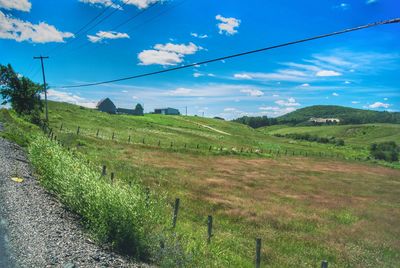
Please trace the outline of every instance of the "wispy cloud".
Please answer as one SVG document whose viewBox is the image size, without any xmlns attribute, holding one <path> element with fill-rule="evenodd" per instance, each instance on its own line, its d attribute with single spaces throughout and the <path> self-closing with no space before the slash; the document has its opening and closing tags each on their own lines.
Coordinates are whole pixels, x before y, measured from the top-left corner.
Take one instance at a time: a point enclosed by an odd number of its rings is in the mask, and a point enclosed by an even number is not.
<svg viewBox="0 0 400 268">
<path fill-rule="evenodd" d="M 386 109 L 390 107 L 391 105 L 387 103 L 377 102 L 374 103 L 369 105 L 365 108 L 386 108 Z"/>
<path fill-rule="evenodd" d="M 79 2 L 80 2 L 92 5 L 98 7 L 111 7 L 116 9 L 120 9 L 121 11 L 122 7 L 119 5 L 114 3 L 113 1 L 109 0 L 79 0 Z"/>
<path fill-rule="evenodd" d="M 243 89 L 241 90 L 240 91 L 240 92 L 248 94 L 250 96 L 256 97 L 260 97 L 264 95 L 265 94 L 261 91 L 257 89 Z"/>
<path fill-rule="evenodd" d="M 296 102 L 295 98 L 291 97 L 286 100 L 278 100 L 274 102 L 280 106 L 285 106 L 289 107 L 296 106 L 300 106 L 300 103 Z"/>
<path fill-rule="evenodd" d="M 128 34 L 127 33 L 123 33 L 112 31 L 99 31 L 95 34 L 97 35 L 87 35 L 89 41 L 93 43 L 100 43 L 105 40 L 108 39 L 121 39 L 130 38 Z"/>
<path fill-rule="evenodd" d="M 202 39 L 208 38 L 208 36 L 209 35 L 205 34 L 191 33 L 190 35 L 197 38 Z"/>
<path fill-rule="evenodd" d="M 83 98 L 75 94 L 68 92 L 60 91 L 52 89 L 49 89 L 47 93 L 49 99 L 52 100 L 61 102 L 65 102 L 74 104 L 90 108 L 95 108 L 97 103 L 97 101 L 92 101 L 85 98 Z"/>
</svg>

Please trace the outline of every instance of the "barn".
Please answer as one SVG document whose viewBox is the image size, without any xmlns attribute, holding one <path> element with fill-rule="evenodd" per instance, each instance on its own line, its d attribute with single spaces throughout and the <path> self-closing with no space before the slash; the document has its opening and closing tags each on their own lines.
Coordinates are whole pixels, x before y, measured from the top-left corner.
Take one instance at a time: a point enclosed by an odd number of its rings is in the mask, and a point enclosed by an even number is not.
<svg viewBox="0 0 400 268">
<path fill-rule="evenodd" d="M 180 115 L 180 113 L 178 109 L 167 107 L 169 108 L 159 108 L 154 110 L 154 114 L 172 115 Z"/>
<path fill-rule="evenodd" d="M 98 102 L 97 106 L 96 106 L 99 111 L 106 112 L 111 114 L 115 114 L 117 111 L 117 109 L 113 102 L 108 98 L 104 98 Z"/>
</svg>

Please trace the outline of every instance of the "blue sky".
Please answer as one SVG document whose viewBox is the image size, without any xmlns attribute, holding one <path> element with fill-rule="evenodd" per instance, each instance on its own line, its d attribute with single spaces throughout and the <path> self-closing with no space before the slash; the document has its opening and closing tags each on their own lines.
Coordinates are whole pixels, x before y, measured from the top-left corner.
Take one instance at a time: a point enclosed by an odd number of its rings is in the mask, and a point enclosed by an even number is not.
<svg viewBox="0 0 400 268">
<path fill-rule="evenodd" d="M 222 116 L 228 119 L 244 115 L 265 115 L 275 117 L 302 107 L 318 104 L 330 104 L 378 110 L 400 111 L 400 81 L 398 77 L 400 64 L 400 24 L 386 25 L 347 34 L 210 64 L 179 71 L 117 83 L 90 87 L 67 89 L 60 86 L 100 81 L 149 72 L 285 42 L 400 16 L 400 2 L 396 0 L 353 0 L 329 1 L 251 0 L 247 1 L 209 0 L 177 0 L 163 1 L 154 5 L 157 0 L 131 0 L 127 2 L 119 0 L 65 0 L 53 1 L 31 0 L 0 0 L 0 64 L 12 63 L 17 72 L 38 82 L 42 81 L 39 61 L 33 61 L 32 56 L 45 55 L 51 56 L 45 63 L 50 99 L 70 102 L 91 107 L 101 98 L 110 97 L 118 107 L 131 108 L 138 102 L 144 104 L 146 111 L 165 106 L 178 108 L 183 112 L 188 106 L 188 115 Z M 101 12 L 103 21 L 88 31 L 76 32 Z M 129 22 L 117 27 L 131 18 Z"/>
</svg>

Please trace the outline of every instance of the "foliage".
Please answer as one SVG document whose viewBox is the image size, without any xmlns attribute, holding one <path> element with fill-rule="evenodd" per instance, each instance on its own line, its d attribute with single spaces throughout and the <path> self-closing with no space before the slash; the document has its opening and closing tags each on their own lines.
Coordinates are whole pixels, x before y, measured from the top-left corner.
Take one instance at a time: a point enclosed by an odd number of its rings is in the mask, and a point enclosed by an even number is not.
<svg viewBox="0 0 400 268">
<path fill-rule="evenodd" d="M 231 121 L 241 123 L 249 126 L 253 128 L 258 128 L 266 126 L 273 125 L 276 123 L 276 119 L 272 118 L 268 118 L 267 116 L 255 117 L 244 116 L 233 120 Z"/>
<path fill-rule="evenodd" d="M 135 111 L 135 115 L 143 115 L 141 116 L 145 115 L 143 113 L 144 109 L 142 105 L 139 103 L 138 103 L 135 108 L 134 111 Z"/>
<path fill-rule="evenodd" d="M 323 143 L 327 144 L 328 143 L 333 144 L 339 146 L 344 146 L 345 144 L 343 139 L 338 139 L 334 137 L 321 137 L 307 133 L 291 133 L 289 134 L 275 134 L 276 137 L 284 137 L 299 140 L 304 140 L 314 142 Z"/>
<path fill-rule="evenodd" d="M 41 123 L 40 117 L 40 113 L 42 109 L 42 104 L 39 93 L 41 92 L 41 88 L 39 84 L 35 83 L 28 78 L 22 77 L 14 71 L 10 64 L 6 66 L 0 64 L 0 93 L 3 99 L 3 105 L 11 102 L 11 107 L 20 115 L 26 116 L 30 119 L 32 123 L 37 124 Z"/>
<path fill-rule="evenodd" d="M 371 146 L 370 150 L 371 154 L 375 159 L 388 161 L 389 162 L 394 162 L 399 160 L 399 156 L 400 148 L 394 141 L 386 141 L 388 142 L 377 143 L 373 143 Z"/>
</svg>

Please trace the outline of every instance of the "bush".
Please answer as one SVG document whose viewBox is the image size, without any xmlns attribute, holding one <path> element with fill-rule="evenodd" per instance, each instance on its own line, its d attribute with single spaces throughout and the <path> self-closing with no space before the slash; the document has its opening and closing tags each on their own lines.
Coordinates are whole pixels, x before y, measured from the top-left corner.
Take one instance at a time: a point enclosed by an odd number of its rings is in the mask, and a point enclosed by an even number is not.
<svg viewBox="0 0 400 268">
<path fill-rule="evenodd" d="M 394 162 L 399 160 L 399 156 L 400 148 L 394 141 L 387 141 L 389 142 L 376 143 L 372 144 L 370 148 L 371 155 L 376 159 L 380 160 L 384 160 L 390 162 Z"/>
<path fill-rule="evenodd" d="M 302 134 L 298 133 L 290 133 L 288 134 L 276 134 L 273 136 L 280 137 L 284 137 L 293 139 L 298 140 L 302 140 L 327 144 L 333 144 L 337 146 L 344 146 L 345 144 L 344 140 L 342 139 L 337 139 L 334 137 L 321 137 L 307 133 Z"/>
</svg>

